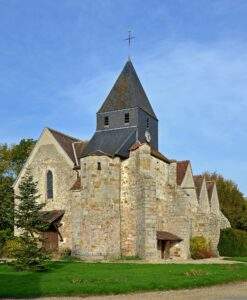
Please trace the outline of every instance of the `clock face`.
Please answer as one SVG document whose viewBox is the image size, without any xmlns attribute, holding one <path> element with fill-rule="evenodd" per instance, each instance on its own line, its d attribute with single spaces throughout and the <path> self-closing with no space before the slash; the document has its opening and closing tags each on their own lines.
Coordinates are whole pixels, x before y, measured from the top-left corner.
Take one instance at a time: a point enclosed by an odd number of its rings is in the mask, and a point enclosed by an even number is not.
<svg viewBox="0 0 247 300">
<path fill-rule="evenodd" d="M 146 141 L 149 143 L 151 140 L 151 135 L 149 131 L 146 131 L 145 134 Z"/>
</svg>

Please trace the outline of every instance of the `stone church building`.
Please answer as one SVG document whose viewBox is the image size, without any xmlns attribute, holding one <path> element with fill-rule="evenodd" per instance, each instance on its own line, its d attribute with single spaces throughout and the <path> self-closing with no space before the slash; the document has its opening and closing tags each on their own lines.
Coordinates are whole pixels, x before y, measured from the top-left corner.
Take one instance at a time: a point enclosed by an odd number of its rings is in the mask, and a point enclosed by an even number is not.
<svg viewBox="0 0 247 300">
<path fill-rule="evenodd" d="M 45 248 L 52 250 L 70 248 L 73 255 L 89 259 L 107 258 L 125 256 L 136 256 L 146 259 L 173 258 L 190 258 L 190 237 L 202 235 L 211 241 L 213 252 L 217 255 L 217 247 L 221 228 L 230 227 L 229 222 L 220 210 L 216 186 L 214 182 L 207 182 L 204 177 L 193 176 L 190 160 L 179 161 L 169 159 L 158 150 L 158 119 L 148 99 L 130 60 L 128 60 L 109 94 L 96 115 L 97 124 L 95 132 L 89 141 L 80 140 L 49 128 L 44 129 L 31 154 L 14 184 L 15 193 L 18 194 L 18 184 L 28 168 L 37 181 L 40 194 L 40 201 L 46 203 L 43 216 L 49 225 L 49 229 L 43 233 Z"/>
</svg>

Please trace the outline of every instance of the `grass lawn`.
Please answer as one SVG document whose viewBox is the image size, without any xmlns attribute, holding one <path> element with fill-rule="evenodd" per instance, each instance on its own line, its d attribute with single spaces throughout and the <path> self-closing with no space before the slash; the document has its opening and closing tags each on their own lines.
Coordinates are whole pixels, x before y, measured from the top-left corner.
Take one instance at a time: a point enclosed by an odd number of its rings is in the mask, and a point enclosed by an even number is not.
<svg viewBox="0 0 247 300">
<path fill-rule="evenodd" d="M 235 261 L 246 262 L 247 262 L 247 257 L 227 257 L 229 258 L 225 258 L 225 260 Z"/>
<path fill-rule="evenodd" d="M 84 295 L 107 294 L 116 294 L 143 291 L 190 288 L 230 282 L 233 281 L 247 280 L 247 268 L 245 264 L 223 265 L 218 265 L 166 264 L 142 264 L 120 263 L 94 263 L 72 262 L 52 262 L 49 272 L 42 273 L 22 272 L 16 272 L 12 267 L 5 265 L 0 265 L 0 298 L 7 297 L 25 298 L 37 296 L 42 296 L 55 295 L 59 296 L 66 295 Z"/>
</svg>

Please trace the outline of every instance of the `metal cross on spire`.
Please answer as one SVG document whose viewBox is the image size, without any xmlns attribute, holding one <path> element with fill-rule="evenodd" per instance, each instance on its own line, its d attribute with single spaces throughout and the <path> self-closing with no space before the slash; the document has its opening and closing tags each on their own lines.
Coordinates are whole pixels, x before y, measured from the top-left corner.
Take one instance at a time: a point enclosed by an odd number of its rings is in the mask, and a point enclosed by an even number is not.
<svg viewBox="0 0 247 300">
<path fill-rule="evenodd" d="M 128 38 L 124 39 L 128 41 L 129 51 L 129 60 L 130 58 L 130 52 L 131 42 L 135 37 L 134 35 L 133 37 L 130 29 L 128 32 Z"/>
</svg>

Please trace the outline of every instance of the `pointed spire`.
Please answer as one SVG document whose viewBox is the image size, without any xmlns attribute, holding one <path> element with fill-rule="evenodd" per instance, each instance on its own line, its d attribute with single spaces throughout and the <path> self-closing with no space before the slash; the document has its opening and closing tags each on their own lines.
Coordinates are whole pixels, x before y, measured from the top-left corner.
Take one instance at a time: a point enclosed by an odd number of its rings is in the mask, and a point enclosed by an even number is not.
<svg viewBox="0 0 247 300">
<path fill-rule="evenodd" d="M 216 183 L 212 181 L 207 181 L 206 183 L 207 187 L 208 195 L 210 203 L 211 212 L 215 214 L 219 214 L 220 213 L 220 209 L 218 195 L 217 190 Z"/>
<path fill-rule="evenodd" d="M 114 85 L 106 99 L 103 104 L 98 113 L 103 112 L 107 112 L 117 110 L 132 108 L 138 107 L 156 119 L 157 118 L 148 99 L 139 79 L 132 63 L 129 58 L 123 69 Z"/>
<path fill-rule="evenodd" d="M 194 181 L 197 194 L 199 205 L 199 207 L 201 211 L 206 213 L 210 212 L 210 207 L 209 202 L 208 193 L 206 185 L 206 181 L 204 176 L 194 176 Z"/>
</svg>

